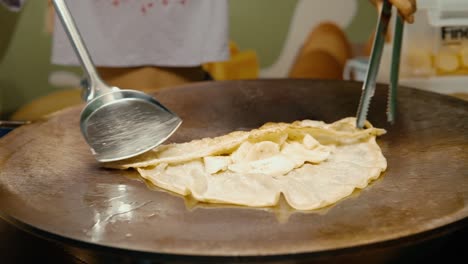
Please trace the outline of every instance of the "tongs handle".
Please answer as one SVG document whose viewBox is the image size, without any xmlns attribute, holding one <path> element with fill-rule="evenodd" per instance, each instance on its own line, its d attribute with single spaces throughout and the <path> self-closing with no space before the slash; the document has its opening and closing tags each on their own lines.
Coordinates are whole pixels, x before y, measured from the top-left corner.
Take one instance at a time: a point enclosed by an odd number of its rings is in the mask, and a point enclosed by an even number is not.
<svg viewBox="0 0 468 264">
<path fill-rule="evenodd" d="M 357 124 L 356 124 L 358 128 L 363 128 L 366 120 L 372 96 L 374 95 L 377 75 L 379 70 L 383 49 L 385 41 L 385 37 L 388 27 L 391 16 L 391 5 L 388 0 L 384 0 L 381 12 L 379 16 L 378 22 L 372 49 L 369 65 L 364 83 L 360 101 L 358 108 L 357 115 Z"/>
<path fill-rule="evenodd" d="M 395 122 L 396 114 L 397 101 L 396 101 L 398 85 L 399 77 L 399 70 L 401 53 L 403 33 L 404 29 L 404 22 L 402 16 L 397 16 L 396 21 L 394 32 L 393 41 L 393 45 L 391 62 L 390 81 L 388 98 L 387 107 L 387 121 L 393 124 Z"/>
</svg>

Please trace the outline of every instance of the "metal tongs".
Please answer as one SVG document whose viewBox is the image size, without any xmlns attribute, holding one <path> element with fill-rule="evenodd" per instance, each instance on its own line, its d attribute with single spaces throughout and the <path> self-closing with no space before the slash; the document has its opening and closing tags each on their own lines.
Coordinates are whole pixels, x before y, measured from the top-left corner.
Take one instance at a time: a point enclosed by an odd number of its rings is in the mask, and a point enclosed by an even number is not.
<svg viewBox="0 0 468 264">
<path fill-rule="evenodd" d="M 366 120 L 371 100 L 374 94 L 376 86 L 376 80 L 381 60 L 385 40 L 385 36 L 387 32 L 390 19 L 392 6 L 388 0 L 384 0 L 381 12 L 379 16 L 378 22 L 370 58 L 369 65 L 364 83 L 357 114 L 357 128 L 363 128 Z M 397 15 L 393 39 L 393 45 L 391 67 L 389 91 L 387 105 L 387 121 L 393 124 L 396 117 L 396 101 L 399 73 L 400 58 L 403 32 L 404 26 L 404 22 L 401 16 Z"/>
</svg>

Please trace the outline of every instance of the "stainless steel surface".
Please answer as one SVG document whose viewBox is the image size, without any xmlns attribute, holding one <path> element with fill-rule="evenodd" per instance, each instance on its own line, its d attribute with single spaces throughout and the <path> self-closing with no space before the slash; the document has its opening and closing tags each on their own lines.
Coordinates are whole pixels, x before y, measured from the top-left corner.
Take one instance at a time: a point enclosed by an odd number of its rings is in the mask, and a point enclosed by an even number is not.
<svg viewBox="0 0 468 264">
<path fill-rule="evenodd" d="M 468 213 L 468 102 L 442 95 L 401 87 L 399 91 L 399 117 L 393 126 L 388 123 L 384 114 L 387 98 L 386 86 L 378 85 L 374 99 L 375 111 L 371 111 L 368 118 L 375 126 L 387 129 L 388 133 L 376 139 L 388 162 L 388 169 L 382 177 L 363 190 L 356 192 L 331 207 L 311 212 L 300 212 L 282 207 L 256 209 L 224 205 L 214 206 L 199 203 L 145 184 L 135 179 L 137 172 L 103 169 L 90 153 L 78 130 L 78 115 L 80 107 L 71 108 L 54 115 L 47 120 L 18 128 L 0 140 L 0 210 L 9 220 L 24 228 L 47 237 L 78 245 L 127 253 L 145 252 L 156 255 L 171 256 L 175 261 L 179 258 L 224 256 L 232 258 L 254 256 L 266 258 L 281 255 L 292 262 L 306 254 L 329 256 L 340 250 L 348 252 L 359 249 L 365 251 L 390 245 L 402 245 L 417 238 L 424 240 L 467 226 Z M 361 83 L 337 81 L 290 80 L 256 80 L 200 83 L 162 91 L 157 95 L 163 104 L 176 110 L 186 121 L 167 142 L 185 142 L 197 138 L 219 136 L 235 130 L 256 128 L 267 122 L 289 122 L 306 118 L 331 122 L 354 114 L 360 94 Z"/>
<path fill-rule="evenodd" d="M 369 62 L 369 65 L 362 89 L 362 93 L 359 104 L 357 112 L 357 127 L 362 128 L 364 125 L 367 118 L 371 100 L 375 92 L 376 84 L 376 80 L 381 60 L 382 53 L 384 46 L 385 37 L 388 27 L 389 22 L 391 15 L 391 5 L 388 0 L 384 0 L 381 12 L 379 16 L 372 49 Z"/>
<path fill-rule="evenodd" d="M 404 22 L 402 17 L 397 15 L 396 18 L 396 22 L 393 37 L 393 43 L 391 64 L 390 79 L 389 92 L 387 106 L 387 119 L 390 123 L 394 123 L 396 116 L 397 98 L 397 94 L 399 75 L 399 69 L 400 63 L 402 42 L 404 26 Z"/>
<path fill-rule="evenodd" d="M 138 155 L 159 145 L 169 138 L 177 129 L 182 121 L 178 116 L 150 96 L 138 91 L 128 90 L 121 90 L 117 87 L 110 87 L 102 81 L 96 71 L 95 67 L 64 0 L 53 0 L 58 15 L 87 75 L 88 82 L 87 93 L 85 97 L 88 102 L 81 114 L 80 125 L 82 133 L 90 147 L 96 159 L 101 162 L 113 161 L 127 158 Z"/>
</svg>

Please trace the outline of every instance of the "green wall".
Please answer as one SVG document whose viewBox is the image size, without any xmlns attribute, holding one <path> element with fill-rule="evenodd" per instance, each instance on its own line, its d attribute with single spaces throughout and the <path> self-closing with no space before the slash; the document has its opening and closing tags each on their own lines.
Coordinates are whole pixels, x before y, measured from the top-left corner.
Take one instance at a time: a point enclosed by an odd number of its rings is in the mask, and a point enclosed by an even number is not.
<svg viewBox="0 0 468 264">
<path fill-rule="evenodd" d="M 260 59 L 261 68 L 273 64 L 281 51 L 283 45 L 283 41 L 286 37 L 287 32 L 297 1 L 293 0 L 230 0 L 230 35 L 233 40 L 238 43 L 241 49 L 255 49 Z"/>
<path fill-rule="evenodd" d="M 79 69 L 71 67 L 61 67 L 50 64 L 51 50 L 51 38 L 45 31 L 45 17 L 47 1 L 39 1 L 27 1 L 27 3 L 20 13 L 13 13 L 1 7 L 0 8 L 0 15 L 2 23 L 0 34 L 2 38 L 0 42 L 0 48 L 3 48 L 4 57 L 0 64 L 0 113 L 11 113 L 19 106 L 32 100 L 33 99 L 59 89 L 48 84 L 48 77 L 50 72 L 57 70 L 64 69 L 79 72 Z M 8 48 L 5 51 L 7 41 L 11 37 Z M 7 21 L 9 28 L 3 24 L 4 19 Z M 12 29 L 16 30 L 10 35 Z M 0 54 L 2 54 L 2 49 L 0 49 Z"/>
<path fill-rule="evenodd" d="M 345 30 L 349 39 L 353 43 L 363 43 L 368 40 L 370 34 L 375 28 L 377 20 L 377 13 L 375 7 L 371 4 L 369 0 L 358 0 L 358 9 L 357 13 L 355 17 L 351 23 Z"/>
</svg>

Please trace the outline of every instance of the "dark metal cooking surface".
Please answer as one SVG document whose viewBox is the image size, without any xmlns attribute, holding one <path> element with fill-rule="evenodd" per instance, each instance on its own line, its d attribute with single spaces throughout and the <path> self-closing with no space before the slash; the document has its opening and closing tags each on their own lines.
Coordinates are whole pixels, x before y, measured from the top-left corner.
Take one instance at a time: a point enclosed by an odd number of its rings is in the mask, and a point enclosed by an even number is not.
<svg viewBox="0 0 468 264">
<path fill-rule="evenodd" d="M 280 254 L 309 253 L 363 245 L 415 235 L 450 224 L 465 223 L 468 212 L 468 103 L 457 99 L 411 89 L 401 89 L 399 93 L 399 112 L 396 124 L 390 127 L 385 121 L 386 89 L 378 86 L 368 120 L 389 132 L 377 140 L 388 162 L 388 169 L 385 175 L 365 189 L 329 208 L 306 213 L 275 209 L 258 209 L 224 206 L 206 206 L 163 191 L 151 190 L 143 183 L 134 179 L 136 172 L 103 169 L 96 163 L 79 131 L 79 114 L 81 107 L 72 108 L 53 115 L 46 121 L 18 128 L 0 140 L 0 209 L 6 218 L 55 235 L 96 245 L 155 253 L 214 256 L 274 255 Z M 203 137 L 220 135 L 239 129 L 255 128 L 269 121 L 289 122 L 302 119 L 315 119 L 330 122 L 355 114 L 362 84 L 352 82 L 297 80 L 259 80 L 253 81 L 210 82 L 170 89 L 156 95 L 159 100 L 180 115 L 184 122 L 170 141 L 180 142 Z"/>
</svg>

